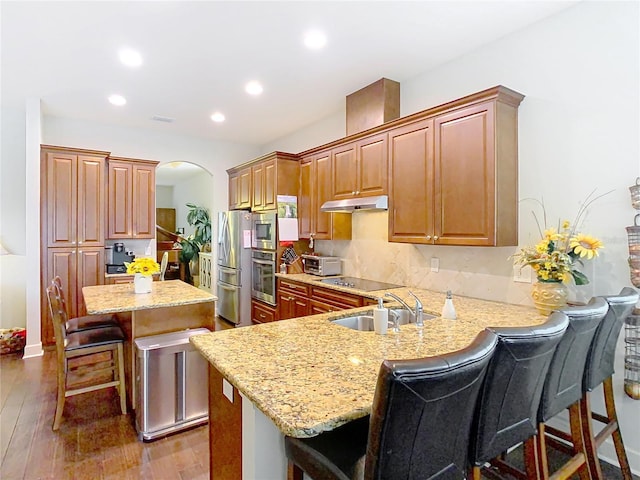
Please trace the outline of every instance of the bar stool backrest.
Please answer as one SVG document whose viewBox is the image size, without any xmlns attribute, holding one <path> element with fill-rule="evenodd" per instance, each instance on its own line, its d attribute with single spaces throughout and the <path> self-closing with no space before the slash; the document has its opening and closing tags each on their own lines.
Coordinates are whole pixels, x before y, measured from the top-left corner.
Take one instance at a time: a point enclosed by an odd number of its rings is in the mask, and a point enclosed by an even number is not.
<svg viewBox="0 0 640 480">
<path fill-rule="evenodd" d="M 624 287 L 619 295 L 603 297 L 609 305 L 609 310 L 596 331 L 589 352 L 585 369 L 584 386 L 585 391 L 591 391 L 614 373 L 614 365 L 615 353 L 618 337 L 624 321 L 632 312 L 640 297 L 637 291 L 629 287 Z"/>
<path fill-rule="evenodd" d="M 493 354 L 497 341 L 495 335 L 487 331 L 482 331 L 470 346 L 457 352 L 440 356 L 411 360 L 394 361 L 386 360 L 381 365 L 371 414 L 364 476 L 368 479 L 403 479 L 416 478 L 445 479 L 466 477 L 469 437 L 477 396 L 482 384 L 487 366 Z"/>
<path fill-rule="evenodd" d="M 582 383 L 587 356 L 596 330 L 608 311 L 608 304 L 603 298 L 593 298 L 586 306 L 569 307 L 561 311 L 569 317 L 569 326 L 557 348 L 547 375 L 540 405 L 539 422 L 545 422 L 581 399 L 582 395 Z"/>
<path fill-rule="evenodd" d="M 504 452 L 509 448 L 533 436 L 537 431 L 537 413 L 546 374 L 557 346 L 568 326 L 568 318 L 564 313 L 555 312 L 550 315 L 545 323 L 536 327 L 490 328 L 498 337 L 498 345 L 488 368 L 485 380 L 479 397 L 471 446 L 471 463 L 480 466 Z"/>
</svg>

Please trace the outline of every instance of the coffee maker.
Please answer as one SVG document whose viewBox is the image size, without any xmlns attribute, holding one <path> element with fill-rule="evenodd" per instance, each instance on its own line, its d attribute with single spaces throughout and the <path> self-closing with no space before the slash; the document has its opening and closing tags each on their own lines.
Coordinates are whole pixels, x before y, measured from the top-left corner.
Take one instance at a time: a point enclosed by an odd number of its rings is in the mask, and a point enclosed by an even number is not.
<svg viewBox="0 0 640 480">
<path fill-rule="evenodd" d="M 108 274 L 122 273 L 126 273 L 126 267 L 123 263 L 127 262 L 128 263 L 133 261 L 135 257 L 132 251 L 125 249 L 124 243 L 118 242 L 111 246 L 106 246 L 105 249 L 106 269 Z"/>
</svg>

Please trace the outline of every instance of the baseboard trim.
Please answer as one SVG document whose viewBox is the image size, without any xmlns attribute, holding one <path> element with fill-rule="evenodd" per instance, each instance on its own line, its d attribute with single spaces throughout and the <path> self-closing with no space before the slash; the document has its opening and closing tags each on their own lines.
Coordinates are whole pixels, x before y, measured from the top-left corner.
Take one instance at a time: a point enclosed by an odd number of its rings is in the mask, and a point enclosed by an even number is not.
<svg viewBox="0 0 640 480">
<path fill-rule="evenodd" d="M 29 345 L 25 346 L 24 353 L 22 358 L 24 359 L 36 357 L 43 356 L 44 351 L 42 347 L 42 343 L 38 342 L 37 344 Z"/>
</svg>

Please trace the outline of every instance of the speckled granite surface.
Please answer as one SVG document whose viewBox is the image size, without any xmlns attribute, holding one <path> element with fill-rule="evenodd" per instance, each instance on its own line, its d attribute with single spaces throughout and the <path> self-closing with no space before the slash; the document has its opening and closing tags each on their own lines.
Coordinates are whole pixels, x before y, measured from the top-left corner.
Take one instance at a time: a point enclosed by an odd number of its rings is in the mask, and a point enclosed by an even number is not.
<svg viewBox="0 0 640 480">
<path fill-rule="evenodd" d="M 370 413 L 379 367 L 383 359 L 405 359 L 436 355 L 464 348 L 485 326 L 521 326 L 541 324 L 547 319 L 532 308 L 454 296 L 458 320 L 433 319 L 426 321 L 423 330 L 412 324 L 402 325 L 400 334 L 377 335 L 373 332 L 356 331 L 334 324 L 329 321 L 372 309 L 367 307 L 215 332 L 191 337 L 191 341 L 208 360 L 287 435 L 298 437 L 310 437 Z M 425 290 L 412 289 L 422 300 L 426 312 L 438 314 L 444 302 L 444 294 Z M 301 274 L 286 276 L 294 280 L 312 282 L 316 277 Z M 413 306 L 406 287 L 393 291 Z M 332 287 L 337 290 L 366 294 L 352 289 Z M 371 297 L 383 295 L 382 291 L 365 293 Z"/>
<path fill-rule="evenodd" d="M 111 313 L 182 305 L 216 301 L 217 297 L 205 291 L 178 280 L 161 281 L 152 283 L 152 293 L 142 294 L 135 294 L 133 284 L 100 285 L 83 287 L 82 291 L 88 314 L 94 314 Z"/>
</svg>

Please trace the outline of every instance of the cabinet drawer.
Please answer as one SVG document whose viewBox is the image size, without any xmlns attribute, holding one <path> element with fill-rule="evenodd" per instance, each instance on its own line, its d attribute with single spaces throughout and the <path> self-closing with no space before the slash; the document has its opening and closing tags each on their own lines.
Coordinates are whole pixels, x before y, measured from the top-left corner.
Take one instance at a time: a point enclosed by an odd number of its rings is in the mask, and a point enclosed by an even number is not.
<svg viewBox="0 0 640 480">
<path fill-rule="evenodd" d="M 310 302 L 310 314 L 312 315 L 324 313 L 328 313 L 342 310 L 346 307 L 338 306 L 312 299 Z"/>
<path fill-rule="evenodd" d="M 315 300 L 319 300 L 322 302 L 339 307 L 346 308 L 355 308 L 363 305 L 363 297 L 334 290 L 317 287 L 312 287 L 312 293 L 311 297 Z"/>
<path fill-rule="evenodd" d="M 287 280 L 279 279 L 279 289 L 293 293 L 303 296 L 308 297 L 309 295 L 309 286 L 307 285 L 294 282 Z"/>
<path fill-rule="evenodd" d="M 263 323 L 272 322 L 276 320 L 276 312 L 273 308 L 254 300 L 253 299 L 251 307 L 251 317 L 253 323 Z"/>
</svg>

